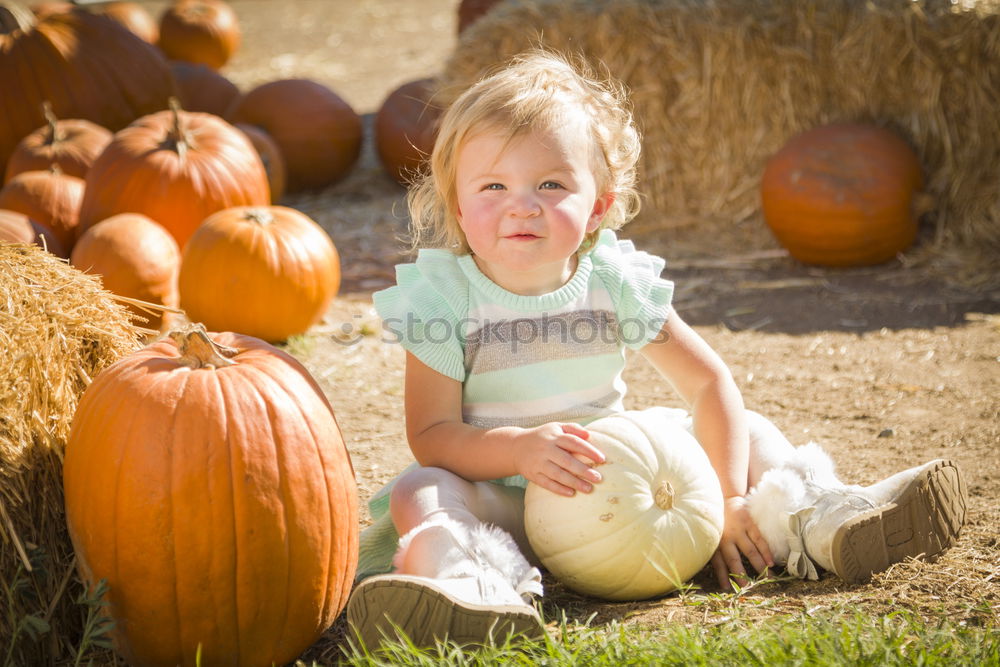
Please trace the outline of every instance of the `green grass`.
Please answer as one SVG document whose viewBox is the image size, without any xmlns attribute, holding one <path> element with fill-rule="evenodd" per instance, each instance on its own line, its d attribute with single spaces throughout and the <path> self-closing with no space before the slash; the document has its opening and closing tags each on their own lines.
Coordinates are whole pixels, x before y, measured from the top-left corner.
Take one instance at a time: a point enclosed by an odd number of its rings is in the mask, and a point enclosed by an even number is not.
<svg viewBox="0 0 1000 667">
<path fill-rule="evenodd" d="M 672 626 L 654 630 L 616 623 L 600 627 L 562 625 L 561 638 L 535 643 L 512 644 L 463 650 L 453 645 L 442 645 L 426 651 L 398 643 L 388 644 L 373 652 L 346 649 L 340 664 L 363 666 L 370 665 L 473 666 L 504 665 L 575 665 L 616 667 L 624 665 L 699 665 L 714 666 L 773 665 L 928 666 L 953 667 L 957 665 L 1000 666 L 1000 631 L 995 626 L 977 627 L 944 619 L 929 622 L 902 610 L 885 616 L 869 616 L 861 613 L 785 616 L 756 621 L 734 620 L 707 627 Z"/>
</svg>

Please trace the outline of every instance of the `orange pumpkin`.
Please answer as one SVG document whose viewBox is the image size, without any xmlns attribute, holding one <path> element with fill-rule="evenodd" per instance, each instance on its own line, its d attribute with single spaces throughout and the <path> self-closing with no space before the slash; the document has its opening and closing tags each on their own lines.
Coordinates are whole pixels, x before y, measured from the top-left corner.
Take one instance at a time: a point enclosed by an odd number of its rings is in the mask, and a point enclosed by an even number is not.
<svg viewBox="0 0 1000 667">
<path fill-rule="evenodd" d="M 288 180 L 286 186 L 288 192 L 322 188 L 336 182 L 347 174 L 359 157 L 362 143 L 362 125 L 360 117 L 346 102 L 330 89 L 314 81 L 303 79 L 286 79 L 266 83 L 245 94 L 226 115 L 232 123 L 246 123 L 262 127 L 278 144 L 286 163 Z"/>
<path fill-rule="evenodd" d="M 386 99 L 375 116 L 374 129 L 377 152 L 384 166 L 395 179 L 404 184 L 409 183 L 430 155 L 435 140 L 440 109 L 431 103 L 434 90 L 433 79 L 427 78 L 409 82 L 395 89 Z"/>
<path fill-rule="evenodd" d="M 762 179 L 762 208 L 764 219 L 780 243 L 797 259 L 805 263 L 829 266 L 855 266 L 877 264 L 894 258 L 914 242 L 918 229 L 918 217 L 914 209 L 914 197 L 922 187 L 921 167 L 916 154 L 904 140 L 888 129 L 868 124 L 841 123 L 819 127 L 795 136 L 767 162 Z"/>
<path fill-rule="evenodd" d="M 259 127 L 243 123 L 239 123 L 234 126 L 243 131 L 257 151 L 265 167 L 271 192 L 271 199 L 272 203 L 278 202 L 284 194 L 287 170 L 283 156 L 280 148 L 274 140 L 266 131 Z"/>
<path fill-rule="evenodd" d="M 216 116 L 197 112 L 186 112 L 175 109 L 143 117 L 117 133 L 87 174 L 86 190 L 81 209 L 81 233 L 91 226 L 117 213 L 130 212 L 141 213 L 163 225 L 174 237 L 181 248 L 202 221 L 216 211 L 238 205 L 266 205 L 270 203 L 270 195 L 264 166 L 252 145 L 243 133 Z"/>
<path fill-rule="evenodd" d="M 157 23 L 147 9 L 136 2 L 122 1 L 114 1 L 99 5 L 93 10 L 97 13 L 104 15 L 119 23 L 148 43 L 157 44 L 159 32 Z"/>
<path fill-rule="evenodd" d="M 113 131 L 123 127 L 138 117 L 167 107 L 169 97 L 174 94 L 174 82 L 166 61 L 158 50 L 115 22 L 81 9 L 53 14 L 35 23 L 30 12 L 16 11 L 17 4 L 0 1 L 0 96 L 11 103 L 0 104 L 0 171 L 5 170 L 8 157 L 22 138 L 45 124 L 41 105 L 48 100 L 56 117 L 86 119 Z"/>
<path fill-rule="evenodd" d="M 180 250 L 170 233 L 160 225 L 141 214 L 125 213 L 114 216 L 98 223 L 82 234 L 73 249 L 70 258 L 72 264 L 84 272 L 100 275 L 105 289 L 122 296 L 176 308 L 179 302 L 177 283 L 180 260 Z M 158 329 L 162 323 L 160 314 L 130 304 L 130 309 L 146 321 L 149 328 Z"/>
<path fill-rule="evenodd" d="M 335 619 L 347 600 L 357 564 L 359 519 L 354 471 L 335 416 L 317 383 L 293 357 L 259 340 L 230 333 L 212 334 L 194 328 L 178 332 L 119 360 L 100 373 L 81 396 L 65 451 L 64 478 L 66 518 L 82 579 L 90 586 L 107 579 L 107 600 L 117 650 L 131 665 L 194 665 L 201 646 L 201 664 L 287 664 L 313 643 Z"/>
<path fill-rule="evenodd" d="M 21 213 L 0 208 L 0 240 L 16 243 L 33 244 L 39 245 L 58 257 L 67 258 L 67 253 L 53 233 L 47 228 Z"/>
<path fill-rule="evenodd" d="M 214 69 L 219 69 L 227 63 L 239 47 L 241 40 L 241 32 L 237 16 L 230 6 L 221 0 L 176 0 L 161 15 L 159 27 L 159 46 L 169 59 L 204 64 Z"/>
<path fill-rule="evenodd" d="M 0 189 L 0 208 L 20 212 L 51 230 L 66 251 L 71 250 L 75 240 L 85 183 L 83 179 L 63 174 L 57 166 L 50 169 L 24 172 L 15 176 Z"/>
<path fill-rule="evenodd" d="M 49 104 L 45 102 L 43 112 L 46 119 L 46 125 L 30 133 L 18 143 L 7 164 L 5 180 L 9 180 L 21 172 L 47 169 L 55 164 L 66 174 L 83 179 L 90 166 L 111 140 L 112 133 L 105 128 L 83 119 L 56 119 Z"/>
<path fill-rule="evenodd" d="M 222 117 L 241 95 L 237 86 L 222 74 L 203 64 L 198 64 L 181 61 L 171 61 L 170 66 L 176 80 L 181 107 L 185 110 L 209 113 Z"/>
<path fill-rule="evenodd" d="M 218 212 L 204 221 L 183 250 L 179 282 L 181 306 L 192 321 L 202 322 L 212 330 L 235 331 L 274 342 L 302 333 L 322 318 L 339 288 L 340 280 L 339 256 L 333 242 L 319 225 L 298 210 L 280 206 L 238 207 Z"/>
</svg>

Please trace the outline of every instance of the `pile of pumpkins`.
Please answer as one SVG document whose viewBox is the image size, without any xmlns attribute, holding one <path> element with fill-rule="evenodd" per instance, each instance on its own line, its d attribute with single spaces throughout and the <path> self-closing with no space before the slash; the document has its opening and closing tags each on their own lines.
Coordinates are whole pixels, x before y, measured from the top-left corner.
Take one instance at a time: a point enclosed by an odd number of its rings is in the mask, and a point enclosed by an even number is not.
<svg viewBox="0 0 1000 667">
<path fill-rule="evenodd" d="M 275 204 L 285 192 L 322 187 L 343 178 L 360 153 L 361 119 L 339 96 L 319 83 L 303 79 L 273 80 L 244 95 L 218 71 L 236 50 L 241 36 L 235 14 L 222 0 L 178 0 L 165 9 L 158 26 L 140 4 L 116 1 L 88 10 L 63 3 L 43 3 L 30 12 L 11 3 L 0 3 L 0 88 L 19 102 L 0 110 L 0 160 L 5 180 L 0 193 L 0 239 L 41 243 L 82 270 L 100 274 L 107 289 L 129 298 L 184 310 L 191 320 L 205 323 L 212 331 L 235 331 L 274 342 L 305 331 L 323 315 L 340 287 L 340 258 L 329 236 L 303 212 Z M 154 330 L 163 326 L 155 310 L 133 306 Z"/>
</svg>

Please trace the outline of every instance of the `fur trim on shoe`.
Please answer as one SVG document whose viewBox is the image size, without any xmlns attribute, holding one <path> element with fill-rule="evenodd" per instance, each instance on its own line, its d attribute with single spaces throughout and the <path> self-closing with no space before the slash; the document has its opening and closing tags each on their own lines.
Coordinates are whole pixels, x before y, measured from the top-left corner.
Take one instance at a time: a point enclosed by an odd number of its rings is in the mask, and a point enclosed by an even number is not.
<svg viewBox="0 0 1000 667">
<path fill-rule="evenodd" d="M 782 517 L 787 514 L 805 506 L 806 488 L 802 478 L 798 472 L 784 468 L 766 471 L 760 481 L 748 494 L 746 498 L 749 512 L 768 545 L 775 560 L 782 565 L 786 563 L 790 550 Z"/>
</svg>

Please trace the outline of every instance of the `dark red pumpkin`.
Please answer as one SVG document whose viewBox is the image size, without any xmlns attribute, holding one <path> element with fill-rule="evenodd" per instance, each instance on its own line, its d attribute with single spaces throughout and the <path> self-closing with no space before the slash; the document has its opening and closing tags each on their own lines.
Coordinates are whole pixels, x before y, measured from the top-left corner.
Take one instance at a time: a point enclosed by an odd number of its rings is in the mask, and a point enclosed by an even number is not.
<svg viewBox="0 0 1000 667">
<path fill-rule="evenodd" d="M 287 168 L 280 148 L 274 140 L 263 128 L 245 123 L 239 123 L 234 126 L 243 131 L 257 151 L 264 165 L 270 187 L 272 203 L 277 203 L 284 194 L 287 175 Z"/>
<path fill-rule="evenodd" d="M 891 130 L 870 124 L 839 123 L 815 128 L 795 136 L 767 162 L 762 179 L 762 208 L 764 219 L 782 245 L 797 259 L 805 263 L 830 266 L 855 266 L 877 264 L 891 259 L 912 245 L 919 227 L 913 199 L 922 186 L 922 172 L 917 155 L 905 141 Z"/>
<path fill-rule="evenodd" d="M 94 9 L 95 13 L 102 14 L 119 23 L 150 44 L 156 44 L 158 40 L 159 30 L 156 22 L 153 17 L 145 7 L 135 2 L 123 1 L 114 1 L 101 4 Z"/>
<path fill-rule="evenodd" d="M 246 93 L 226 115 L 232 123 L 246 123 L 262 127 L 278 143 L 285 160 L 288 174 L 287 191 L 292 192 L 323 188 L 343 178 L 359 158 L 362 142 L 362 120 L 348 103 L 324 85 L 307 79 L 286 79 L 266 83 Z"/>
<path fill-rule="evenodd" d="M 222 117 L 241 95 L 239 88 L 225 76 L 206 65 L 181 61 L 171 61 L 170 65 L 177 83 L 180 103 L 183 110 L 209 113 Z"/>
<path fill-rule="evenodd" d="M 497 4 L 501 0 L 461 0 L 458 9 L 458 33 L 460 34 Z"/>
<path fill-rule="evenodd" d="M 30 13 L 10 9 L 16 5 L 0 1 L 0 95 L 12 103 L 0 104 L 0 170 L 5 170 L 8 157 L 22 138 L 46 123 L 41 104 L 48 100 L 56 117 L 85 119 L 114 131 L 123 127 L 138 117 L 167 107 L 169 97 L 175 94 L 174 80 L 166 61 L 158 50 L 116 22 L 81 9 L 52 14 L 34 24 Z"/>
<path fill-rule="evenodd" d="M 436 135 L 440 109 L 433 104 L 434 79 L 426 78 L 406 83 L 394 90 L 386 99 L 375 116 L 374 129 L 377 152 L 384 166 L 395 179 L 404 184 L 409 183 L 430 155 Z"/>
</svg>

